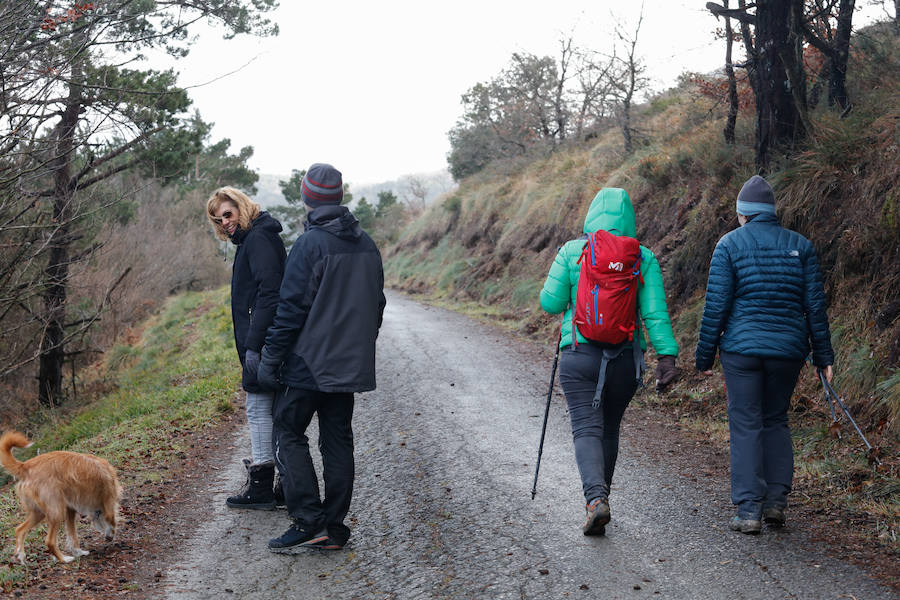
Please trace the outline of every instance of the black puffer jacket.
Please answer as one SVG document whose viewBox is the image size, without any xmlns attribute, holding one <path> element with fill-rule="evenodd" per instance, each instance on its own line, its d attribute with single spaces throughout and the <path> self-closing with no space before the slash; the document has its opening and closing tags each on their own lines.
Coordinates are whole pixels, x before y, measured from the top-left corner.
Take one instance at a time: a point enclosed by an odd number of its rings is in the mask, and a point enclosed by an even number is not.
<svg viewBox="0 0 900 600">
<path fill-rule="evenodd" d="M 231 291 L 231 300 L 236 348 L 242 364 L 247 350 L 261 351 L 268 328 L 272 322 L 277 305 L 286 256 L 284 245 L 279 235 L 282 230 L 281 224 L 266 212 L 261 212 L 251 223 L 250 230 L 244 231 L 238 228 L 230 238 L 237 247 L 234 261 Z M 243 388 L 249 392 L 262 392 L 262 388 L 257 385 L 255 375 L 250 375 L 244 370 L 242 380 Z"/>
<path fill-rule="evenodd" d="M 310 212 L 305 231 L 293 245 L 287 260 L 276 316 L 265 340 L 263 361 L 281 365 L 280 378 L 282 383 L 292 387 L 338 393 L 367 391 L 375 388 L 375 343 L 386 302 L 383 290 L 384 275 L 380 253 L 372 240 L 360 227 L 356 218 L 344 206 L 324 205 Z"/>
</svg>

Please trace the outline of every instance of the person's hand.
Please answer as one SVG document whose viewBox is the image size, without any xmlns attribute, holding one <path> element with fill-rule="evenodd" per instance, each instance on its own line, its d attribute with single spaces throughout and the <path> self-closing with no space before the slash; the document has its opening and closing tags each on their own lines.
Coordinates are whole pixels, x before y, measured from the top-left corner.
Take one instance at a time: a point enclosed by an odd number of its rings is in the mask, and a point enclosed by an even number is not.
<svg viewBox="0 0 900 600">
<path fill-rule="evenodd" d="M 244 368 L 251 377 L 255 379 L 259 368 L 261 357 L 260 353 L 256 351 L 247 349 L 245 353 L 244 360 Z"/>
<path fill-rule="evenodd" d="M 261 354 L 260 361 L 257 373 L 257 381 L 259 385 L 265 389 L 273 391 L 277 390 L 280 385 L 277 373 L 281 365 L 279 361 L 273 358 L 268 355 L 265 346 Z"/>
<path fill-rule="evenodd" d="M 656 371 L 656 388 L 657 392 L 662 392 L 677 379 L 680 370 L 676 367 L 675 360 L 675 356 L 668 355 L 659 356 Z"/>
<path fill-rule="evenodd" d="M 709 370 L 705 370 L 700 372 L 704 377 L 708 377 L 713 375 L 714 373 L 715 372 L 711 369 Z"/>
<path fill-rule="evenodd" d="M 827 382 L 830 384 L 832 383 L 833 373 L 833 368 L 832 364 L 827 366 L 821 370 L 825 377 Z"/>
</svg>

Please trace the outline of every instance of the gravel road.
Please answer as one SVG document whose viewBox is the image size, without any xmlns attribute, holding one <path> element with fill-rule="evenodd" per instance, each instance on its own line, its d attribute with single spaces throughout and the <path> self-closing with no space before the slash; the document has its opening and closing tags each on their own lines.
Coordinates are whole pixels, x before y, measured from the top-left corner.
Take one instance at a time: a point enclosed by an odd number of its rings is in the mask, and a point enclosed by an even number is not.
<svg viewBox="0 0 900 600">
<path fill-rule="evenodd" d="M 184 546 L 173 550 L 173 566 L 164 574 L 167 599 L 446 598 L 575 598 L 768 599 L 893 598 L 892 592 L 847 563 L 808 550 L 801 523 L 754 537 L 729 532 L 726 523 L 732 512 L 724 481 L 719 494 L 711 494 L 642 451 L 641 433 L 624 423 L 622 445 L 610 502 L 613 518 L 603 538 L 582 536 L 583 503 L 564 401 L 557 390 L 550 413 L 537 498 L 529 498 L 551 363 L 534 346 L 510 341 L 497 331 L 452 312 L 422 305 L 392 292 L 378 343 L 378 390 L 358 395 L 354 420 L 358 479 L 349 518 L 353 534 L 345 550 L 329 553 L 306 551 L 293 557 L 268 553 L 265 543 L 289 526 L 285 511 L 238 511 L 225 509 L 224 501 L 244 480 L 240 461 L 250 444 L 241 434 L 230 467 L 211 485 L 208 517 Z"/>
</svg>

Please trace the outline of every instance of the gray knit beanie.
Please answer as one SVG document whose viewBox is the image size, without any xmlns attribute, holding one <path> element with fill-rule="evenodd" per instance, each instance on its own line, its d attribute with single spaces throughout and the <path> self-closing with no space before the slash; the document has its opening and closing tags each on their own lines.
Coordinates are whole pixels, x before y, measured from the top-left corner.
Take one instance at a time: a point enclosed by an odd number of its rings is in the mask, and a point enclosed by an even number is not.
<svg viewBox="0 0 900 600">
<path fill-rule="evenodd" d="M 301 188 L 301 198 L 305 204 L 315 208 L 325 204 L 339 205 L 343 197 L 342 173 L 329 164 L 316 163 L 311 165 L 302 179 Z"/>
<path fill-rule="evenodd" d="M 736 205 L 736 212 L 741 215 L 748 216 L 763 213 L 769 213 L 774 215 L 776 213 L 774 192 L 768 182 L 762 177 L 758 175 L 753 175 L 743 186 L 738 195 Z"/>
</svg>

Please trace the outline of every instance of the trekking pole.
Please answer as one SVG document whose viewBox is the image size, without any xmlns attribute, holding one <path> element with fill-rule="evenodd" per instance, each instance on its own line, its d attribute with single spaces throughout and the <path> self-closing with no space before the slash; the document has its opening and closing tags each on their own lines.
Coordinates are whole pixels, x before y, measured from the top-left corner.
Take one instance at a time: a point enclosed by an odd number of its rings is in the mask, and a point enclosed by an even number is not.
<svg viewBox="0 0 900 600">
<path fill-rule="evenodd" d="M 832 397 L 836 402 L 853 425 L 855 429 L 864 442 L 869 452 L 873 451 L 873 448 L 864 435 L 854 419 L 851 415 L 848 408 L 825 377 L 822 369 L 817 369 L 818 375 L 824 387 L 828 401 L 832 408 L 832 412 L 833 420 L 836 421 L 833 405 L 831 405 Z"/>
<path fill-rule="evenodd" d="M 561 334 L 560 330 L 560 335 L 557 341 L 556 348 L 556 352 L 553 364 L 550 382 L 545 409 L 541 435 L 540 440 L 536 465 L 533 486 L 531 493 L 531 499 L 533 500 L 536 494 L 538 477 L 543 447 L 548 419 L 550 406 L 559 357 L 560 352 Z"/>
</svg>

